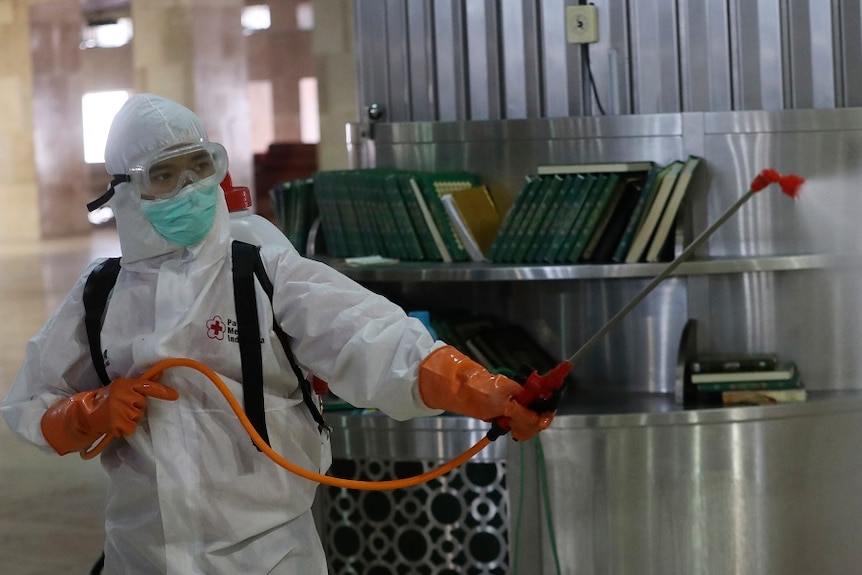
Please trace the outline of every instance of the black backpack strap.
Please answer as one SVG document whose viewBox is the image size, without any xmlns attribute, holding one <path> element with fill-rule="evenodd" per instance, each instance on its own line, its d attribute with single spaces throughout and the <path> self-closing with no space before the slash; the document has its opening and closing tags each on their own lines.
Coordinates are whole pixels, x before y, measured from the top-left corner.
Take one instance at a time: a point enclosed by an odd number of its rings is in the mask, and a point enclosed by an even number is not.
<svg viewBox="0 0 862 575">
<path fill-rule="evenodd" d="M 263 393 L 263 375 L 261 349 L 259 338 L 259 322 L 257 311 L 254 283 L 254 266 L 256 246 L 233 240 L 232 247 L 232 258 L 234 297 L 237 316 L 238 339 L 241 357 L 241 366 L 243 381 L 243 404 L 246 414 L 258 433 L 268 445 L 270 444 L 266 428 Z"/>
<path fill-rule="evenodd" d="M 315 401 L 311 384 L 303 374 L 291 349 L 289 336 L 284 331 L 278 323 L 277 318 L 273 317 L 273 328 L 283 348 L 300 387 L 303 397 L 303 401 L 317 424 L 319 431 L 332 431 L 326 423 Z M 255 274 L 271 303 L 273 295 L 273 286 L 267 274 L 260 253 L 260 249 L 255 249 Z"/>
<path fill-rule="evenodd" d="M 106 371 L 105 362 L 101 347 L 101 330 L 104 314 L 110 294 L 116 282 L 120 269 L 120 257 L 107 258 L 92 270 L 85 283 L 83 294 L 83 301 L 85 312 L 84 320 L 93 364 L 103 385 L 108 385 L 111 381 Z"/>
</svg>

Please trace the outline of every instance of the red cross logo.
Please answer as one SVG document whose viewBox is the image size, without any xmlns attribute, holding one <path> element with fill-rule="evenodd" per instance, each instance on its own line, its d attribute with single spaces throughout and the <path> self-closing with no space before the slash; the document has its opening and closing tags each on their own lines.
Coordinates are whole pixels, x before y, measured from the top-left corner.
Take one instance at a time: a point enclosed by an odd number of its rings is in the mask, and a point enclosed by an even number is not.
<svg viewBox="0 0 862 575">
<path fill-rule="evenodd" d="M 207 336 L 211 339 L 223 340 L 225 330 L 225 326 L 220 316 L 216 315 L 210 320 L 208 320 L 206 324 L 207 328 Z"/>
</svg>

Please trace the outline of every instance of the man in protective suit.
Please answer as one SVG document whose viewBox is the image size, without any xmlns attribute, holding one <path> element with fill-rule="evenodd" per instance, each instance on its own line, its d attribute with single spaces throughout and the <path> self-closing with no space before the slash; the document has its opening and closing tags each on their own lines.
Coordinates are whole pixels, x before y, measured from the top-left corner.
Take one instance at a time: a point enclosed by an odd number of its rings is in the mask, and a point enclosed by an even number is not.
<svg viewBox="0 0 862 575">
<path fill-rule="evenodd" d="M 235 338 L 219 337 L 213 320 L 229 325 L 237 319 L 233 295 L 229 216 L 219 185 L 227 170 L 227 153 L 209 139 L 199 118 L 184 106 L 148 93 L 131 98 L 115 117 L 106 146 L 106 170 L 115 176 L 111 206 L 115 214 L 122 254 L 121 269 L 102 323 L 102 350 L 111 384 L 102 387 L 91 358 L 83 318 L 82 290 L 95 261 L 26 348 L 26 358 L 0 411 L 14 433 L 43 450 L 63 454 L 84 451 L 105 434 L 116 437 L 100 456 L 110 481 L 106 505 L 105 573 L 112 574 L 326 574 L 326 563 L 310 511 L 316 484 L 286 472 L 257 451 L 215 387 L 195 369 L 166 369 L 158 382 L 138 378 L 161 359 L 191 357 L 212 368 L 238 397 L 242 394 L 240 353 Z M 434 341 L 420 321 L 407 316 L 402 309 L 321 263 L 304 258 L 289 247 L 263 245 L 260 253 L 274 288 L 271 301 L 256 283 L 267 426 L 272 447 L 294 463 L 324 473 L 330 464 L 328 434 L 320 431 L 302 402 L 302 394 L 273 328 L 273 318 L 292 339 L 291 347 L 301 368 L 328 382 L 334 392 L 355 406 L 376 408 L 399 420 L 449 411 L 486 420 L 509 416 L 514 438 L 526 440 L 548 426 L 554 414 L 536 414 L 511 399 L 521 388 L 516 382 L 490 373 L 443 341 Z"/>
</svg>

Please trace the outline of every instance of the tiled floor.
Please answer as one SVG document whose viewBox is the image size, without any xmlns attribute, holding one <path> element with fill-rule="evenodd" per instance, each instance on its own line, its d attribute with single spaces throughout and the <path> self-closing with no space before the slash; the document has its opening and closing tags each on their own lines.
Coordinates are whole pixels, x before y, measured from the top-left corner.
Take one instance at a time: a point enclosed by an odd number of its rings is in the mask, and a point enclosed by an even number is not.
<svg viewBox="0 0 862 575">
<path fill-rule="evenodd" d="M 73 455 L 62 457 L 48 455 L 18 440 L 0 419 L 0 572 L 21 575 L 87 574 L 100 553 L 103 536 L 102 513 L 105 477 L 97 460 L 85 461 Z M 109 230 L 99 230 L 88 237 L 13 244 L 0 244 L 0 381 L 0 397 L 5 396 L 23 357 L 26 342 L 38 329 L 93 258 L 120 254 L 116 235 Z"/>
</svg>

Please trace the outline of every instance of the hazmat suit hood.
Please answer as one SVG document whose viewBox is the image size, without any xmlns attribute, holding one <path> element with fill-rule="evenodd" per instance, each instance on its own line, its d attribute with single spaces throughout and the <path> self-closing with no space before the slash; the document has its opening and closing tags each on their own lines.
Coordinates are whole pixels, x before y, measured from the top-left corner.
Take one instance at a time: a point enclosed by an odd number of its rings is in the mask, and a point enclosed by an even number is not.
<svg viewBox="0 0 862 575">
<path fill-rule="evenodd" d="M 118 112 L 111 126 L 106 143 L 105 162 L 107 172 L 112 175 L 125 174 L 143 157 L 172 146 L 209 141 L 206 131 L 200 119 L 189 109 L 174 101 L 152 94 L 143 93 L 131 97 Z M 170 254 L 199 258 L 208 252 L 215 256 L 226 252 L 218 248 L 229 243 L 230 228 L 227 208 L 223 195 L 218 193 L 217 212 L 211 229 L 200 243 L 187 247 L 173 244 L 158 234 L 141 209 L 140 192 L 129 182 L 116 185 L 110 204 L 115 216 L 124 266 Z M 147 267 L 139 263 L 136 268 Z"/>
</svg>

